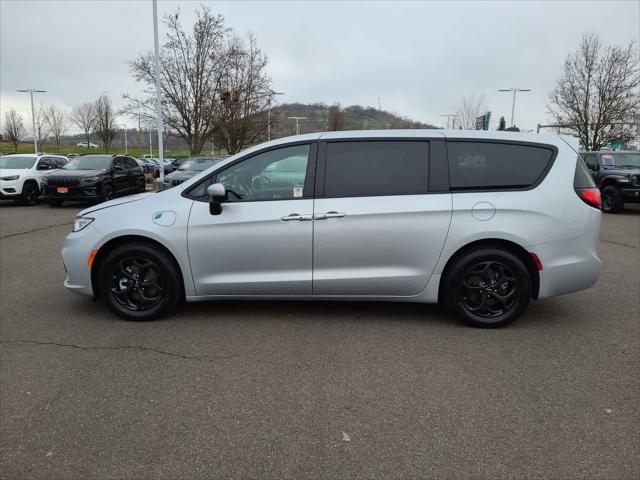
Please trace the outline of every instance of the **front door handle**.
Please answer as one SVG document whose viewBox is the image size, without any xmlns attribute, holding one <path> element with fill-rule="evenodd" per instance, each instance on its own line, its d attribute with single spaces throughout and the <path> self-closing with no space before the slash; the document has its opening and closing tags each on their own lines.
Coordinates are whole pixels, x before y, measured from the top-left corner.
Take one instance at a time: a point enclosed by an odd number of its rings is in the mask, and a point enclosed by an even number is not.
<svg viewBox="0 0 640 480">
<path fill-rule="evenodd" d="M 346 214 L 345 213 L 341 213 L 334 211 L 330 211 L 323 214 L 319 214 L 314 216 L 314 219 L 319 220 L 323 220 L 331 218 L 342 218 L 346 216 Z"/>
<path fill-rule="evenodd" d="M 283 221 L 310 221 L 314 218 L 313 217 L 312 215 L 302 215 L 295 213 L 293 213 L 283 217 L 281 217 L 282 222 Z"/>
</svg>

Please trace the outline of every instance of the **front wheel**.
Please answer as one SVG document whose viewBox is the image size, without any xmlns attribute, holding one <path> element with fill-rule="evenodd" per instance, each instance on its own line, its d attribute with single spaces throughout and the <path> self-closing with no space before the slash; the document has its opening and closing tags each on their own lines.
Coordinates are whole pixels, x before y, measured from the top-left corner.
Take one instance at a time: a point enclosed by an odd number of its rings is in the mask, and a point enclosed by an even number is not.
<svg viewBox="0 0 640 480">
<path fill-rule="evenodd" d="M 618 213 L 623 209 L 624 205 L 624 197 L 621 191 L 617 188 L 612 186 L 607 186 L 602 192 L 602 205 L 601 210 L 605 213 Z"/>
<path fill-rule="evenodd" d="M 105 202 L 110 200 L 113 199 L 114 193 L 114 192 L 113 188 L 111 184 L 104 184 L 102 188 L 102 192 L 100 198 L 100 202 Z"/>
<path fill-rule="evenodd" d="M 17 202 L 22 205 L 33 205 L 37 203 L 38 197 L 40 194 L 38 186 L 32 182 L 26 182 L 23 186 L 22 192 L 21 196 L 17 200 Z"/>
<path fill-rule="evenodd" d="M 531 280 L 528 270 L 521 260 L 510 252 L 495 248 L 484 248 L 468 252 L 456 261 L 446 275 L 444 282 L 444 294 L 447 307 L 469 325 L 476 327 L 492 328 L 504 326 L 515 320 L 527 306 L 531 296 Z"/>
<path fill-rule="evenodd" d="M 145 243 L 133 243 L 119 246 L 109 253 L 100 266 L 97 277 L 97 289 L 101 298 L 110 310 L 119 316 L 128 320 L 141 321 L 153 320 L 167 313 L 177 305 L 182 295 L 181 277 L 173 259 L 165 252 L 159 248 Z"/>
</svg>

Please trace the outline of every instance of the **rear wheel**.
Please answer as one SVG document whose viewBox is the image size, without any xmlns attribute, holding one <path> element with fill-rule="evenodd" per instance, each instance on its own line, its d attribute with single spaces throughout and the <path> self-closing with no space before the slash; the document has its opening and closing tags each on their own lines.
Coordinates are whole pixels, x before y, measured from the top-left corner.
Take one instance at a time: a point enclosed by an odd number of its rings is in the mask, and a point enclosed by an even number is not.
<svg viewBox="0 0 640 480">
<path fill-rule="evenodd" d="M 37 203 L 37 200 L 40 194 L 38 186 L 33 182 L 29 181 L 24 184 L 23 187 L 21 196 L 17 200 L 17 202 L 22 205 L 33 205 Z"/>
<path fill-rule="evenodd" d="M 606 213 L 618 213 L 623 209 L 624 205 L 624 197 L 621 191 L 617 187 L 611 186 L 607 186 L 602 192 L 602 211 Z"/>
<path fill-rule="evenodd" d="M 175 307 L 181 298 L 182 287 L 180 281 L 181 276 L 173 260 L 167 253 L 156 247 L 145 243 L 133 243 L 119 246 L 109 253 L 101 264 L 97 277 L 98 284 L 97 289 L 101 298 L 112 312 L 125 319 L 139 321 L 153 320 L 165 314 Z"/>
<path fill-rule="evenodd" d="M 527 306 L 531 296 L 531 279 L 526 267 L 520 259 L 510 252 L 495 248 L 483 248 L 468 252 L 456 261 L 445 276 L 445 300 L 448 308 L 469 325 L 476 327 L 494 328 L 503 326 L 515 320 Z"/>
</svg>

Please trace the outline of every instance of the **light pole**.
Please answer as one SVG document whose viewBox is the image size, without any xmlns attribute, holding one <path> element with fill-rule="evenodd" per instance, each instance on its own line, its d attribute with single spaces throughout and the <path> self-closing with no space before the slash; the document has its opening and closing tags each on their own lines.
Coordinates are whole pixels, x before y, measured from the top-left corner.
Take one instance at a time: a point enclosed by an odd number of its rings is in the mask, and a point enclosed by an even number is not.
<svg viewBox="0 0 640 480">
<path fill-rule="evenodd" d="M 159 178 L 161 183 L 164 181 L 163 142 L 163 132 L 162 109 L 160 93 L 160 77 L 159 54 L 158 29 L 157 14 L 157 0 L 153 0 L 154 47 L 155 53 L 154 59 L 155 71 L 156 103 L 156 111 L 157 131 L 158 141 L 160 173 Z"/>
<path fill-rule="evenodd" d="M 514 118 L 515 104 L 516 96 L 517 92 L 529 92 L 532 90 L 530 89 L 511 88 L 509 89 L 500 89 L 497 91 L 502 92 L 512 92 L 513 94 L 512 104 L 511 119 L 511 127 L 514 127 Z"/>
<path fill-rule="evenodd" d="M 34 153 L 37 154 L 38 152 L 37 136 L 35 120 L 35 113 L 33 97 L 33 93 L 46 93 L 46 90 L 38 90 L 31 88 L 33 89 L 21 89 L 16 91 L 23 93 L 30 93 L 31 110 L 32 122 L 32 126 L 34 145 Z"/>
<path fill-rule="evenodd" d="M 270 92 L 271 96 L 269 99 L 268 108 L 268 129 L 267 133 L 268 135 L 268 139 L 266 140 L 270 141 L 271 139 L 271 100 L 272 96 L 279 95 L 284 95 L 284 93 L 282 92 L 278 92 L 272 91 Z"/>
<path fill-rule="evenodd" d="M 447 129 L 449 129 L 450 123 L 450 119 L 453 118 L 455 119 L 456 116 L 456 114 L 441 114 L 440 117 L 447 117 Z M 455 122 L 455 120 L 454 119 L 454 124 Z"/>
<path fill-rule="evenodd" d="M 288 119 L 291 119 L 296 121 L 296 134 L 297 136 L 300 132 L 299 125 L 299 121 L 307 119 L 307 117 L 303 117 L 293 116 L 292 117 L 288 117 Z"/>
<path fill-rule="evenodd" d="M 121 124 L 121 125 L 124 129 L 124 137 L 125 151 L 125 155 L 129 154 L 128 153 L 127 144 L 127 128 L 126 124 Z"/>
</svg>

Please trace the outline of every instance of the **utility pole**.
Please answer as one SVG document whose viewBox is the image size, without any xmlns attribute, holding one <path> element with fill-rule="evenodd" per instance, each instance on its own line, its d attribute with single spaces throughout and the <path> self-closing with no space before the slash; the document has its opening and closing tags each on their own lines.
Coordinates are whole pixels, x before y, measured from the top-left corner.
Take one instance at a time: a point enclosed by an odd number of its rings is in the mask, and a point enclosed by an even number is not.
<svg viewBox="0 0 640 480">
<path fill-rule="evenodd" d="M 156 111 L 157 131 L 158 141 L 160 173 L 159 178 L 161 183 L 164 181 L 164 166 L 163 158 L 164 154 L 163 149 L 163 131 L 162 108 L 160 92 L 160 77 L 159 54 L 158 29 L 157 14 L 157 0 L 153 0 L 153 15 L 154 37 L 154 44 L 155 54 L 154 58 L 155 72 L 156 102 Z"/>
<path fill-rule="evenodd" d="M 453 118 L 454 118 L 454 126 L 455 124 L 455 120 L 456 114 L 443 114 L 438 116 L 443 117 L 447 117 L 447 129 L 449 129 L 450 123 L 450 119 Z M 455 129 L 455 126 L 454 127 Z"/>
<path fill-rule="evenodd" d="M 271 139 L 271 100 L 272 96 L 279 95 L 284 95 L 284 93 L 283 92 L 279 92 L 271 91 L 270 94 L 271 95 L 269 99 L 268 106 L 268 127 L 267 132 L 268 136 L 267 140 L 270 141 Z"/>
<path fill-rule="evenodd" d="M 38 90 L 31 88 L 33 89 L 21 89 L 16 91 L 23 93 L 30 93 L 31 110 L 32 122 L 32 126 L 34 145 L 34 153 L 37 154 L 38 152 L 37 136 L 35 120 L 35 111 L 34 106 L 33 93 L 48 93 L 44 90 Z"/>
<path fill-rule="evenodd" d="M 308 117 L 304 117 L 292 116 L 293 117 L 288 117 L 288 119 L 291 119 L 296 121 L 296 135 L 298 135 L 300 134 L 299 123 L 300 120 L 306 120 L 307 118 Z"/>
<path fill-rule="evenodd" d="M 530 89 L 511 88 L 509 89 L 500 89 L 497 91 L 502 92 L 512 92 L 513 94 L 512 104 L 511 119 L 511 127 L 515 127 L 514 120 L 514 114 L 515 108 L 516 94 L 519 92 L 529 92 L 532 90 Z"/>
<path fill-rule="evenodd" d="M 124 137 L 125 155 L 129 154 L 128 153 L 127 144 L 127 128 L 126 124 L 121 124 L 121 125 L 124 129 Z"/>
</svg>

